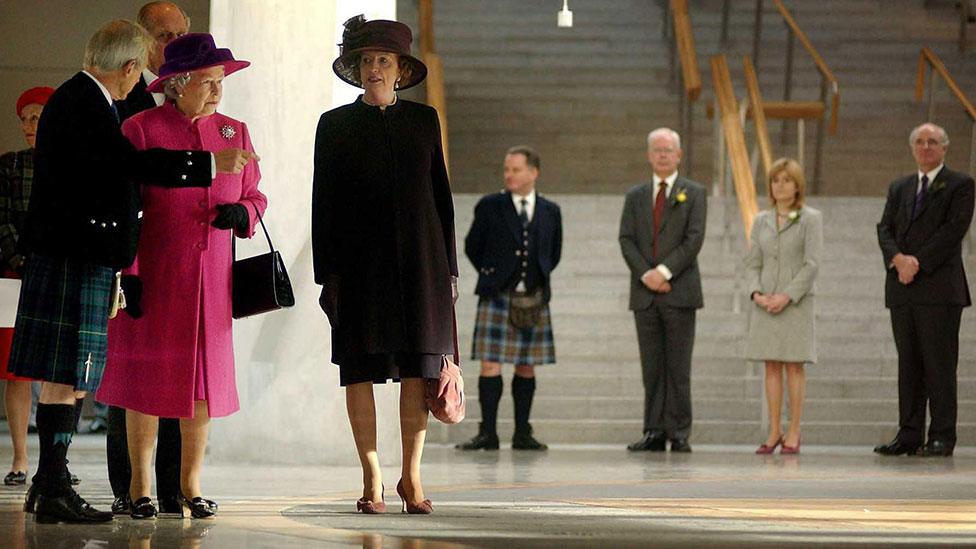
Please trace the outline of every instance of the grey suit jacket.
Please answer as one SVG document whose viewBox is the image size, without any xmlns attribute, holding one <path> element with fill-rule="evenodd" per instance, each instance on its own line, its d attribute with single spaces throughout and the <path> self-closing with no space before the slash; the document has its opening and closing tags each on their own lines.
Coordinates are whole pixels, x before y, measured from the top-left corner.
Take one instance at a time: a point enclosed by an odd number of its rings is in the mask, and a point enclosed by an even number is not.
<svg viewBox="0 0 976 549">
<path fill-rule="evenodd" d="M 813 295 L 823 247 L 822 213 L 805 205 L 799 212 L 799 218 L 779 230 L 776 226 L 776 214 L 774 210 L 762 210 L 755 218 L 751 232 L 751 246 L 745 260 L 747 296 L 757 291 L 764 294 L 783 293 L 789 295 L 791 302 L 796 305 L 805 295 Z"/>
<path fill-rule="evenodd" d="M 619 241 L 623 256 L 631 272 L 630 310 L 641 310 L 651 306 L 654 301 L 674 307 L 689 308 L 703 308 L 701 281 L 697 257 L 704 241 L 707 203 L 705 187 L 698 183 L 679 176 L 666 203 L 659 228 L 658 243 L 659 262 L 653 259 L 653 214 L 654 194 L 651 183 L 644 183 L 631 188 L 626 195 L 620 224 Z M 659 264 L 665 265 L 672 273 L 671 292 L 663 294 L 651 292 L 641 281 L 639 277 Z"/>
</svg>

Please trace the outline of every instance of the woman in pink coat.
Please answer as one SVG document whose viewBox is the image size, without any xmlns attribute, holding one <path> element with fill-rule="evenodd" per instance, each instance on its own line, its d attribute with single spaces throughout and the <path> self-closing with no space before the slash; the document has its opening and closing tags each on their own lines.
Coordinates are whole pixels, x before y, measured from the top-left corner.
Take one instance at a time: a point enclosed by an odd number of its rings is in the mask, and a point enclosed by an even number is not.
<svg viewBox="0 0 976 549">
<path fill-rule="evenodd" d="M 180 418 L 182 449 L 180 500 L 196 519 L 214 516 L 218 505 L 202 497 L 199 479 L 203 461 L 210 418 L 226 416 L 240 409 L 235 380 L 232 334 L 231 231 L 239 237 L 252 237 L 259 216 L 266 210 L 266 198 L 257 188 L 260 174 L 255 156 L 235 174 L 219 174 L 210 188 L 167 189 L 143 187 L 143 224 L 135 264 L 122 273 L 128 308 L 110 324 L 107 367 L 97 396 L 99 401 L 126 409 L 127 435 L 132 471 L 130 489 L 132 518 L 152 518 L 158 513 L 150 498 L 152 453 L 159 417 Z M 149 86 L 149 92 L 164 91 L 168 100 L 161 106 L 135 115 L 124 122 L 122 131 L 138 149 L 156 148 L 218 151 L 230 146 L 254 152 L 245 124 L 215 112 L 221 98 L 223 77 L 250 64 L 235 60 L 229 49 L 217 49 L 210 34 L 188 34 L 167 44 L 159 78 Z"/>
</svg>

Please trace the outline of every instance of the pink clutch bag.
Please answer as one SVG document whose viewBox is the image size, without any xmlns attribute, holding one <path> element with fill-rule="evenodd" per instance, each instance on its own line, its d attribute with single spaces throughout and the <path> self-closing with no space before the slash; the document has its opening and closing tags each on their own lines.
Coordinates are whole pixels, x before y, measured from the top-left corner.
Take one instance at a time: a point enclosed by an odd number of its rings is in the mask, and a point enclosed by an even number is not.
<svg viewBox="0 0 976 549">
<path fill-rule="evenodd" d="M 447 355 L 442 358 L 439 379 L 429 379 L 427 383 L 425 399 L 428 408 L 434 417 L 445 424 L 457 424 L 465 418 L 466 401 L 464 394 L 464 385 L 459 360 L 456 320 L 452 310 L 453 324 L 454 352 L 453 361 Z"/>
</svg>

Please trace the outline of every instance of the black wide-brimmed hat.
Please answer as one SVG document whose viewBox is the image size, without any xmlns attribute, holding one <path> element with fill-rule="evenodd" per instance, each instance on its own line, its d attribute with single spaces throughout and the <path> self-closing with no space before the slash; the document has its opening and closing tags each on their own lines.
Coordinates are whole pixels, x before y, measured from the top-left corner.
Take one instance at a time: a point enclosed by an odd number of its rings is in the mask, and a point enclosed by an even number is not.
<svg viewBox="0 0 976 549">
<path fill-rule="evenodd" d="M 364 87 L 360 79 L 359 53 L 372 50 L 395 53 L 410 66 L 409 74 L 402 78 L 396 89 L 405 89 L 416 85 L 423 81 L 427 74 L 427 68 L 424 63 L 410 54 L 412 39 L 412 32 L 408 26 L 400 22 L 389 20 L 378 20 L 366 21 L 362 14 L 347 20 L 344 24 L 343 41 L 340 45 L 340 54 L 333 64 L 333 70 L 343 81 L 360 88 Z"/>
</svg>

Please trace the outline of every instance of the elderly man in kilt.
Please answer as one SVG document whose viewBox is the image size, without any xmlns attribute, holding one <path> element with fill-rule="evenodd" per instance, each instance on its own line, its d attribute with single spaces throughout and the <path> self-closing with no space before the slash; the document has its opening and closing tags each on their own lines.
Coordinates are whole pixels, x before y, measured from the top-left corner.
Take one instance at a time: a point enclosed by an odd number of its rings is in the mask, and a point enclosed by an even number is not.
<svg viewBox="0 0 976 549">
<path fill-rule="evenodd" d="M 546 450 L 546 445 L 533 438 L 529 417 L 536 386 L 534 366 L 556 362 L 548 301 L 551 297 L 550 274 L 560 260 L 562 239 L 561 213 L 558 205 L 539 195 L 534 189 L 540 170 L 540 156 L 528 146 L 517 146 L 508 150 L 504 162 L 505 191 L 484 196 L 475 207 L 475 217 L 465 241 L 465 253 L 479 273 L 476 289 L 479 300 L 473 342 L 473 359 L 480 359 L 479 396 L 482 418 L 478 434 L 472 439 L 456 447 L 463 450 L 498 449 L 499 443 L 496 427 L 498 405 L 503 391 L 501 363 L 511 363 L 516 366 L 511 388 L 514 404 L 515 429 L 511 447 L 517 450 Z"/>
<path fill-rule="evenodd" d="M 152 40 L 144 29 L 129 21 L 117 20 L 105 24 L 87 42 L 83 70 L 56 89 L 42 113 L 36 138 L 35 179 L 24 233 L 20 241 L 26 260 L 8 369 L 16 375 L 43 380 L 36 418 L 40 446 L 38 467 L 24 507 L 26 512 L 35 512 L 37 522 L 106 522 L 113 514 L 93 509 L 69 486 L 65 457 L 75 428 L 75 400 L 98 388 L 105 362 L 108 323 L 115 271 L 133 263 L 141 220 L 139 188 L 131 176 L 165 187 L 209 187 L 216 171 L 237 173 L 251 155 L 235 148 L 216 153 L 160 150 L 137 151 L 120 132 L 118 111 L 113 101 L 125 98 L 146 67 L 148 46 Z"/>
</svg>

